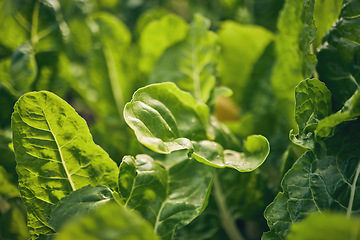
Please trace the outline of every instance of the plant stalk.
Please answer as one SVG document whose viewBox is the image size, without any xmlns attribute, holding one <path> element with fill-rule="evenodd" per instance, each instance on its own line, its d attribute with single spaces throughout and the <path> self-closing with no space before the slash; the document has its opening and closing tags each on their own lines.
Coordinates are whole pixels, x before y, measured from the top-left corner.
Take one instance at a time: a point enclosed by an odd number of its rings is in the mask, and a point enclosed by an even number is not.
<svg viewBox="0 0 360 240">
<path fill-rule="evenodd" d="M 31 33 L 31 44 L 34 50 L 35 51 L 36 51 L 36 47 L 38 43 L 39 38 L 38 37 L 38 26 L 39 16 L 40 2 L 39 0 L 35 2 L 35 4 L 32 16 Z"/>
<path fill-rule="evenodd" d="M 349 202 L 347 210 L 346 218 L 350 218 L 352 211 L 353 203 L 355 195 L 356 185 L 360 172 L 360 162 L 359 160 L 353 182 L 351 186 L 351 190 Z"/>
<path fill-rule="evenodd" d="M 226 200 L 222 191 L 221 190 L 221 186 L 218 178 L 217 173 L 215 173 L 213 185 L 215 199 L 220 212 L 220 215 L 221 223 L 224 229 L 228 236 L 231 240 L 244 240 L 244 238 L 237 227 L 235 223 L 235 220 L 231 215 L 226 206 Z"/>
</svg>

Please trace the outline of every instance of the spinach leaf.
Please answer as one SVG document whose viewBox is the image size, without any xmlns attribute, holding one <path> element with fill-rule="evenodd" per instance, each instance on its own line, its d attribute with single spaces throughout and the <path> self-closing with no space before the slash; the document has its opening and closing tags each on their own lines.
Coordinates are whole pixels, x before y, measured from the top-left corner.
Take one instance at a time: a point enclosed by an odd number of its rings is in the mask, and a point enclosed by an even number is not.
<svg viewBox="0 0 360 240">
<path fill-rule="evenodd" d="M 147 155 L 137 155 L 136 158 L 127 155 L 123 160 L 120 166 L 119 179 L 119 184 L 120 194 L 127 207 L 139 211 L 152 225 L 156 233 L 163 239 L 172 239 L 176 230 L 188 224 L 204 210 L 207 204 L 212 184 L 214 169 L 208 166 L 201 164 L 194 160 L 188 158 L 187 151 L 176 151 L 157 161 Z"/>
<path fill-rule="evenodd" d="M 121 239 L 126 240 L 157 240 L 159 239 L 154 232 L 150 224 L 146 221 L 135 211 L 130 211 L 124 207 L 116 203 L 108 203 L 93 212 L 75 221 L 70 222 L 53 238 L 56 240 L 98 239 L 115 240 Z"/>
<path fill-rule="evenodd" d="M 88 185 L 75 191 L 64 197 L 57 203 L 51 207 L 51 211 L 49 217 L 47 218 L 47 222 L 51 228 L 57 232 L 68 222 L 75 218 L 78 218 L 88 213 L 94 212 L 95 210 L 108 202 L 113 199 L 112 191 L 108 188 L 104 186 L 92 186 Z"/>
<path fill-rule="evenodd" d="M 359 58 L 360 50 L 360 36 L 359 31 L 360 17 L 359 19 L 360 7 L 357 0 L 345 0 L 338 19 L 331 29 L 327 33 L 323 40 L 323 43 L 320 47 L 317 55 L 319 62 L 316 69 L 319 74 L 319 79 L 325 83 L 332 93 L 332 104 L 334 111 L 340 110 L 348 99 L 353 95 L 358 88 L 360 81 L 359 66 L 360 68 Z"/>
<path fill-rule="evenodd" d="M 42 234 L 48 234 L 54 232 L 45 221 L 51 206 L 56 203 L 63 197 L 80 188 L 89 184 L 96 185 L 103 184 L 113 189 L 117 188 L 116 178 L 117 174 L 116 165 L 109 157 L 107 153 L 94 143 L 85 121 L 63 100 L 50 92 L 42 91 L 29 93 L 22 96 L 15 105 L 12 120 L 13 139 L 19 179 L 19 186 L 21 195 L 28 212 L 28 225 L 33 238 Z"/>
<path fill-rule="evenodd" d="M 278 110 L 289 121 L 293 121 L 294 103 L 293 90 L 300 81 L 304 79 L 312 76 L 315 67 L 316 61 L 315 55 L 311 53 L 310 45 L 315 37 L 316 31 L 313 18 L 314 4 L 315 0 L 304 0 L 300 1 L 296 0 L 289 0 L 284 3 L 283 8 L 280 13 L 277 25 L 278 31 L 275 41 L 276 60 L 271 79 L 273 90 L 277 100 Z"/>
<path fill-rule="evenodd" d="M 250 136 L 244 141 L 242 153 L 231 150 L 224 150 L 222 146 L 216 142 L 208 140 L 207 131 L 209 110 L 206 105 L 196 103 L 195 99 L 188 93 L 180 90 L 174 83 L 162 83 L 147 86 L 136 91 L 131 102 L 126 104 L 124 111 L 124 117 L 129 126 L 134 130 L 139 142 L 156 152 L 167 154 L 177 150 L 188 149 L 190 154 L 198 161 L 214 167 L 228 167 L 236 169 L 239 171 L 252 171 L 261 165 L 266 158 L 269 152 L 269 144 L 265 137 L 257 135 Z"/>
<path fill-rule="evenodd" d="M 345 110 L 326 116 L 331 112 L 330 91 L 317 79 L 309 79 L 300 83 L 296 90 L 297 107 L 296 116 L 299 126 L 299 135 L 294 142 L 309 149 L 302 157 L 298 159 L 284 177 L 281 184 L 283 191 L 278 194 L 273 203 L 268 206 L 265 213 L 271 231 L 264 235 L 264 239 L 284 239 L 293 223 L 303 220 L 308 215 L 313 212 L 339 211 L 346 212 L 347 216 L 360 213 L 359 196 L 356 192 L 360 188 L 358 179 L 360 170 L 358 145 L 360 140 L 356 133 L 359 129 L 359 120 L 351 121 L 358 115 L 352 115 L 350 111 L 358 106 L 357 93 L 348 100 Z"/>
</svg>

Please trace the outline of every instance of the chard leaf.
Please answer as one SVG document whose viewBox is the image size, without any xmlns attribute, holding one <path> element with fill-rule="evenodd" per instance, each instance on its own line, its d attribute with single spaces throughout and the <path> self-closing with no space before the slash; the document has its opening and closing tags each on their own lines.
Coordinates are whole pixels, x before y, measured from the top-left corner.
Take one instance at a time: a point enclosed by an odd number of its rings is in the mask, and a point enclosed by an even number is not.
<svg viewBox="0 0 360 240">
<path fill-rule="evenodd" d="M 275 41 L 275 49 L 277 57 L 273 69 L 271 80 L 273 91 L 277 99 L 278 111 L 289 121 L 293 121 L 294 105 L 294 101 L 293 90 L 298 84 L 301 81 L 312 76 L 316 62 L 316 58 L 311 52 L 310 45 L 315 37 L 316 31 L 313 18 L 314 4 L 315 0 L 286 0 L 280 13 L 277 25 L 278 31 Z"/>
<path fill-rule="evenodd" d="M 51 211 L 47 222 L 51 228 L 57 232 L 68 222 L 74 218 L 78 218 L 78 217 L 91 212 L 100 207 L 108 202 L 113 199 L 112 195 L 112 191 L 108 188 L 104 186 L 91 186 L 89 185 L 72 192 L 67 196 L 63 197 L 61 200 L 51 207 Z"/>
<path fill-rule="evenodd" d="M 314 148 L 314 131 L 317 127 L 319 122 L 326 117 L 331 113 L 331 94 L 325 85 L 325 84 L 316 79 L 307 79 L 299 83 L 299 84 L 295 89 L 295 97 L 296 101 L 295 110 L 295 118 L 298 125 L 298 132 L 297 136 L 291 133 L 290 134 L 291 140 L 295 143 L 301 146 L 308 148 Z"/>
<path fill-rule="evenodd" d="M 161 83 L 147 86 L 136 91 L 131 102 L 126 104 L 124 111 L 124 117 L 126 122 L 135 132 L 136 137 L 141 143 L 155 152 L 168 154 L 177 150 L 187 149 L 193 156 L 197 160 L 208 165 L 221 168 L 228 167 L 236 169 L 240 171 L 252 171 L 263 163 L 269 152 L 269 143 L 263 136 L 250 136 L 243 146 L 243 153 L 236 152 L 232 150 L 224 150 L 222 146 L 218 143 L 213 141 L 208 141 L 207 130 L 216 131 L 215 128 L 207 127 L 209 119 L 209 110 L 207 106 L 202 104 L 197 104 L 194 98 L 188 93 L 181 90 L 173 83 Z"/>
<path fill-rule="evenodd" d="M 319 60 L 317 67 L 317 71 L 319 74 L 319 79 L 324 82 L 332 93 L 333 110 L 337 111 L 342 108 L 345 103 L 355 92 L 358 88 L 360 81 L 359 69 L 360 65 L 359 60 L 360 39 L 359 28 L 360 20 L 359 16 L 360 12 L 360 7 L 357 0 L 344 0 L 343 6 L 339 17 L 335 24 L 327 33 L 323 40 L 323 44 L 319 49 L 317 56 Z"/>
<path fill-rule="evenodd" d="M 313 149 L 315 141 L 314 137 L 319 138 L 317 139 L 328 137 L 332 135 L 335 127 L 344 122 L 354 120 L 360 115 L 360 92 L 358 89 L 351 98 L 347 101 L 342 109 L 331 115 L 331 94 L 325 85 L 325 84 L 316 79 L 307 79 L 300 83 L 295 90 L 296 100 L 296 108 L 295 115 L 299 128 L 299 133 L 297 137 L 291 134 L 292 141 L 297 144 L 309 149 Z"/>
<path fill-rule="evenodd" d="M 178 151 L 166 156 L 161 162 L 157 162 L 149 156 L 145 155 L 139 155 L 135 158 L 127 155 L 120 164 L 119 183 L 120 193 L 127 207 L 138 210 L 153 226 L 156 233 L 163 239 L 172 239 L 177 229 L 188 224 L 202 212 L 206 206 L 212 183 L 214 173 L 214 169 L 202 164 L 188 158 L 186 151 Z"/>
<path fill-rule="evenodd" d="M 147 24 L 142 30 L 139 41 L 139 45 L 142 57 L 141 55 L 139 65 L 140 69 L 147 74 L 151 72 L 159 58 L 167 48 L 179 42 L 185 38 L 188 32 L 188 26 L 185 21 L 175 15 L 171 14 L 167 14 L 160 19 L 156 19 Z"/>
<path fill-rule="evenodd" d="M 343 1 L 331 0 L 323 0 L 321 1 L 315 1 L 314 12 L 314 18 L 317 31 L 316 33 L 316 37 L 313 43 L 315 49 L 320 46 L 323 38 L 325 34 L 331 27 L 337 19 L 341 9 Z"/>
<path fill-rule="evenodd" d="M 265 160 L 270 151 L 268 142 L 266 138 L 262 136 L 258 135 L 250 135 L 243 144 L 244 148 L 244 152 L 238 152 L 231 150 L 224 150 L 222 146 L 215 142 L 206 140 L 197 142 L 193 142 L 194 149 L 193 156 L 197 161 L 202 162 L 208 165 L 219 168 L 223 168 L 228 167 L 233 168 L 241 172 L 249 172 L 254 170 L 260 166 Z"/>
<path fill-rule="evenodd" d="M 15 105 L 12 117 L 12 126 L 14 146 L 19 180 L 19 186 L 22 198 L 28 212 L 28 225 L 32 239 L 42 234 L 51 234 L 53 231 L 45 221 L 50 212 L 50 207 L 55 204 L 62 198 L 68 195 L 73 191 L 87 185 L 104 185 L 113 189 L 117 188 L 116 178 L 117 174 L 116 165 L 102 148 L 94 143 L 85 120 L 80 117 L 71 106 L 54 94 L 45 91 L 28 93 L 22 96 Z"/>
<path fill-rule="evenodd" d="M 126 104 L 124 111 L 124 117 L 126 122 L 134 131 L 139 141 L 144 145 L 154 151 L 160 153 L 169 153 L 176 150 L 187 149 L 191 148 L 191 144 L 190 140 L 199 140 L 206 139 L 206 132 L 207 120 L 209 115 L 209 111 L 206 105 L 196 103 L 195 99 L 188 93 L 180 90 L 174 83 L 162 83 L 151 85 L 138 89 L 134 94 L 131 102 Z"/>
<path fill-rule="evenodd" d="M 360 139 L 358 135 L 359 127 L 359 121 L 339 125 L 335 130 L 334 136 L 324 139 L 323 147 L 325 151 L 314 150 L 310 150 L 297 160 L 290 170 L 286 173 L 282 181 L 282 186 L 283 192 L 278 194 L 273 203 L 270 204 L 265 211 L 265 216 L 271 231 L 264 235 L 264 239 L 285 239 L 291 225 L 302 220 L 308 215 L 313 212 L 323 213 L 329 211 L 344 212 L 348 216 L 360 214 L 360 196 L 359 192 L 360 186 L 358 179 L 360 171 L 359 156 L 360 152 L 358 147 L 360 143 Z"/>
<path fill-rule="evenodd" d="M 151 225 L 142 218 L 137 212 L 128 210 L 119 204 L 113 203 L 108 203 L 95 211 L 75 221 L 70 222 L 64 227 L 60 233 L 55 236 L 54 240 L 67 240 L 90 239 L 94 240 L 96 239 L 119 240 L 157 240 L 159 239 L 153 231 Z"/>
<path fill-rule="evenodd" d="M 338 214 L 327 214 L 319 215 L 321 214 L 312 214 L 303 221 L 299 223 L 294 224 L 291 228 L 291 230 L 287 238 L 289 240 L 301 240 L 305 239 L 310 240 L 327 240 L 350 239 L 360 239 L 360 222 L 359 218 L 348 218 L 344 215 Z"/>
<path fill-rule="evenodd" d="M 327 117 L 320 121 L 315 131 L 316 136 L 323 137 L 327 137 L 333 134 L 334 129 L 335 127 L 343 122 L 347 121 L 354 120 L 359 116 L 360 116 L 360 90 L 358 89 L 351 98 L 347 101 L 342 109 L 334 114 L 331 115 Z"/>
<path fill-rule="evenodd" d="M 193 22 L 191 23 L 188 35 L 183 41 L 167 49 L 164 53 L 155 67 L 149 79 L 150 83 L 165 82 L 169 81 L 175 83 L 183 90 L 191 92 L 197 101 L 206 102 L 210 97 L 211 92 L 215 85 L 215 66 L 219 52 L 217 34 L 207 30 L 210 26 L 210 21 L 200 15 L 195 15 Z"/>
<path fill-rule="evenodd" d="M 274 39 L 274 35 L 264 28 L 257 26 L 244 25 L 230 21 L 226 21 L 220 26 L 219 35 L 219 41 L 222 48 L 219 63 L 219 70 L 221 77 L 222 84 L 226 85 L 232 89 L 237 89 L 234 92 L 234 98 L 241 104 L 247 101 L 244 92 L 250 78 L 251 73 L 256 62 L 260 57 L 268 44 Z"/>
</svg>

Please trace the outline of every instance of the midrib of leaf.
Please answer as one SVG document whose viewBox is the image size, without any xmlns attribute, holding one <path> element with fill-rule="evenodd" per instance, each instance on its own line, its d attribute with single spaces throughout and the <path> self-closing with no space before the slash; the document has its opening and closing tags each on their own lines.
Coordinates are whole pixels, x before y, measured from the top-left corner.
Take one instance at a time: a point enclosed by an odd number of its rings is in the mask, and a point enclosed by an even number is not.
<svg viewBox="0 0 360 240">
<path fill-rule="evenodd" d="M 72 190 L 73 191 L 77 190 L 76 189 L 74 184 L 71 178 L 71 175 L 70 175 L 65 163 L 61 150 L 60 145 L 58 143 L 56 136 L 53 131 L 51 127 L 51 126 L 50 122 L 49 122 L 45 112 L 43 108 L 42 111 L 44 115 L 45 119 L 45 120 L 53 137 L 57 147 L 61 161 L 62 164 L 66 174 L 68 180 L 71 186 Z"/>
<path fill-rule="evenodd" d="M 33 47 L 34 51 L 35 50 L 39 39 L 37 34 L 38 28 L 39 13 L 40 5 L 40 1 L 38 0 L 35 3 L 35 4 L 32 16 L 31 33 L 31 43 Z"/>
<path fill-rule="evenodd" d="M 347 218 L 351 218 L 350 217 L 352 213 L 353 202 L 355 197 L 356 184 L 360 173 L 360 162 L 359 160 L 353 182 L 351 186 L 351 190 L 349 202 L 347 210 L 347 215 L 346 213 Z"/>
<path fill-rule="evenodd" d="M 111 50 L 105 46 L 103 48 L 104 58 L 105 56 L 105 61 L 109 75 L 110 82 L 111 88 L 114 98 L 118 113 L 119 113 L 120 118 L 122 118 L 122 110 L 124 105 L 124 101 L 119 79 L 118 76 L 115 64 L 115 61 Z"/>
<path fill-rule="evenodd" d="M 221 186 L 216 172 L 215 174 L 213 184 L 215 200 L 220 212 L 220 215 L 221 223 L 228 236 L 231 240 L 242 240 L 244 239 L 240 232 L 235 224 L 235 220 L 231 215 L 228 210 L 226 206 L 226 201 L 223 193 L 221 190 Z"/>
<path fill-rule="evenodd" d="M 162 203 L 162 204 L 156 217 L 156 219 L 154 227 L 154 232 L 157 233 L 157 230 L 160 222 L 160 218 L 161 212 L 162 212 L 166 202 L 168 199 L 167 197 Z"/>
<path fill-rule="evenodd" d="M 192 61 L 193 75 L 194 93 L 196 101 L 199 102 L 201 101 L 201 92 L 200 77 L 199 70 L 197 66 L 198 58 L 198 48 L 194 39 L 194 41 L 191 42 L 191 48 L 193 49 L 192 54 Z"/>
</svg>

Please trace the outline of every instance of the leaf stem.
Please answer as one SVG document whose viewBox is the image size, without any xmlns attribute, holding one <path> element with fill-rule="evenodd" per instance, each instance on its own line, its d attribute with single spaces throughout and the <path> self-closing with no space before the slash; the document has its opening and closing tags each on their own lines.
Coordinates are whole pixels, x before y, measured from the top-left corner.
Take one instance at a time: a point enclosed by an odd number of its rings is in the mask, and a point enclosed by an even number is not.
<svg viewBox="0 0 360 240">
<path fill-rule="evenodd" d="M 355 195 L 356 185 L 360 172 L 360 162 L 359 160 L 353 182 L 351 186 L 351 190 L 349 202 L 347 210 L 346 218 L 350 218 L 352 211 L 353 203 Z"/>
<path fill-rule="evenodd" d="M 47 116 L 44 109 L 42 109 L 43 114 L 45 118 L 46 122 L 53 137 L 59 152 L 60 160 L 61 158 L 61 163 L 65 171 L 65 173 L 66 175 L 72 190 L 72 191 L 76 191 L 75 185 L 74 184 L 71 178 L 71 175 L 68 170 L 63 156 L 61 150 L 61 148 L 57 140 L 56 135 L 52 129 L 52 128 L 49 121 L 48 120 Z"/>
<path fill-rule="evenodd" d="M 201 92 L 200 75 L 199 70 L 197 65 L 198 63 L 198 49 L 196 45 L 196 43 L 192 43 L 194 51 L 193 50 L 192 58 L 193 76 L 192 75 L 194 87 L 194 95 L 197 102 L 200 102 L 201 100 Z"/>
<path fill-rule="evenodd" d="M 35 4 L 32 16 L 31 33 L 31 43 L 33 47 L 33 48 L 36 52 L 36 47 L 38 43 L 39 38 L 38 37 L 37 30 L 38 32 L 38 23 L 40 4 L 40 0 L 39 0 L 35 2 Z"/>
<path fill-rule="evenodd" d="M 121 86 L 119 77 L 118 76 L 117 68 L 115 62 L 115 60 L 113 54 L 111 50 L 105 46 L 103 48 L 103 52 L 105 57 L 105 61 L 107 66 L 110 82 L 111 87 L 117 110 L 119 114 L 120 119 L 122 119 L 122 112 L 124 105 L 124 99 Z"/>
<path fill-rule="evenodd" d="M 228 236 L 231 240 L 243 240 L 244 238 L 238 229 L 235 223 L 235 220 L 231 215 L 226 206 L 226 200 L 222 191 L 221 190 L 221 186 L 218 178 L 217 173 L 215 173 L 214 180 L 214 186 L 213 184 L 215 200 L 219 209 L 220 213 L 220 217 L 222 225 Z"/>
</svg>

